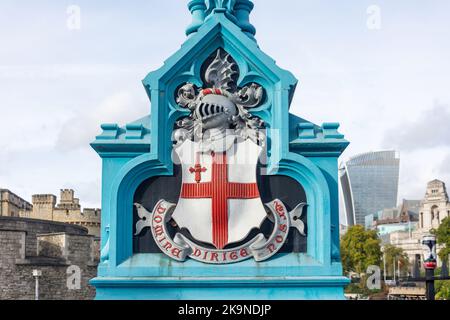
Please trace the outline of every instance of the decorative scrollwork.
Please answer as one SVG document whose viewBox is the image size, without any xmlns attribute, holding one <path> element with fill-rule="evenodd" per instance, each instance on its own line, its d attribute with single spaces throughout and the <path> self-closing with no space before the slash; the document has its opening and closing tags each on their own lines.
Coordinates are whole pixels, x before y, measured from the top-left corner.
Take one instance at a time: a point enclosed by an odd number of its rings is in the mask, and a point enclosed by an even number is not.
<svg viewBox="0 0 450 320">
<path fill-rule="evenodd" d="M 188 83 L 184 85 L 178 90 L 178 93 L 177 102 L 180 106 L 194 110 L 195 108 L 195 104 L 197 97 L 197 91 L 195 85 L 191 84 L 192 83 Z"/>
<path fill-rule="evenodd" d="M 264 91 L 262 87 L 254 83 L 241 89 L 235 94 L 234 94 L 232 99 L 234 103 L 240 106 L 247 108 L 252 108 L 257 106 L 261 103 L 263 96 Z"/>
</svg>

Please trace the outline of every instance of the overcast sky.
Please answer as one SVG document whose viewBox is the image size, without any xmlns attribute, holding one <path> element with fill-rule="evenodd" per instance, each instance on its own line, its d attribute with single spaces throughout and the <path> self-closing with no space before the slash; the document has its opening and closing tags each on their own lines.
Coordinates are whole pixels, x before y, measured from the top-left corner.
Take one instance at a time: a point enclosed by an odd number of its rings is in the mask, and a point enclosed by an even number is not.
<svg viewBox="0 0 450 320">
<path fill-rule="evenodd" d="M 7 188 L 30 201 L 32 193 L 58 193 L 60 188 L 74 188 L 84 207 L 98 207 L 100 203 L 101 160 L 88 145 L 100 131 L 99 124 L 107 122 L 117 122 L 122 125 L 149 113 L 150 106 L 141 82 L 147 73 L 160 67 L 165 59 L 177 50 L 185 39 L 184 31 L 190 20 L 186 0 L 96 0 L 55 1 L 51 0 L 0 0 L 0 187 Z M 400 152 L 401 168 L 399 198 L 422 199 L 428 181 L 436 178 L 450 182 L 450 0 L 339 0 L 255 0 L 256 7 L 252 15 L 260 47 L 274 58 L 280 66 L 293 72 L 300 82 L 291 108 L 292 112 L 315 123 L 340 122 L 342 131 L 352 143 L 343 156 L 342 160 L 361 152 L 394 149 Z M 68 8 L 71 4 L 81 8 L 81 29 L 68 28 Z"/>
</svg>

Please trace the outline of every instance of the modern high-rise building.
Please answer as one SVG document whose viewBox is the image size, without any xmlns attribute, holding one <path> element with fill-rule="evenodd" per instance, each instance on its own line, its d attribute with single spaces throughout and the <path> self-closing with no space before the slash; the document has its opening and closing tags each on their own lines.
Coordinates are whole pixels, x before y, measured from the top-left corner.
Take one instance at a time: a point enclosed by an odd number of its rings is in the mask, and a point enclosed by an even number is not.
<svg viewBox="0 0 450 320">
<path fill-rule="evenodd" d="M 361 154 L 351 158 L 340 166 L 340 178 L 346 214 L 347 224 L 352 225 L 358 224 L 365 225 L 365 216 L 377 213 L 382 209 L 396 207 L 397 203 L 399 176 L 399 169 L 400 159 L 395 151 L 380 151 Z"/>
</svg>

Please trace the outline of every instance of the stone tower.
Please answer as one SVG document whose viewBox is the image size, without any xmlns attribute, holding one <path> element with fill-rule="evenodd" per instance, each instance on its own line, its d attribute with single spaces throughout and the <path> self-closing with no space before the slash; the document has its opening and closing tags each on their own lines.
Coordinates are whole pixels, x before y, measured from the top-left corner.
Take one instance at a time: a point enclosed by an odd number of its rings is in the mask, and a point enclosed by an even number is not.
<svg viewBox="0 0 450 320">
<path fill-rule="evenodd" d="M 82 226 L 88 229 L 90 235 L 99 236 L 100 234 L 100 226 L 101 210 L 86 208 L 82 210 L 79 199 L 75 197 L 75 192 L 71 189 L 62 189 L 60 192 L 60 199 L 57 203 L 57 196 L 49 194 L 39 195 L 33 195 L 33 211 L 26 217 L 43 220 L 48 220 L 62 222 Z"/>
<path fill-rule="evenodd" d="M 49 194 L 41 194 L 37 195 L 32 195 L 33 211 L 31 217 L 36 219 L 49 220 L 53 220 L 53 212 L 56 205 L 56 200 L 57 202 L 56 196 Z"/>
<path fill-rule="evenodd" d="M 437 229 L 441 223 L 443 219 L 450 216 L 450 205 L 448 195 L 446 189 L 445 183 L 439 180 L 434 180 L 428 183 L 426 192 L 425 197 L 421 204 L 421 209 L 419 219 L 419 225 L 420 231 L 424 232 L 428 232 L 432 229 Z"/>
<path fill-rule="evenodd" d="M 67 209 L 76 210 L 81 208 L 79 201 L 79 199 L 74 197 L 74 190 L 70 189 L 62 189 L 60 193 L 60 203 L 58 204 L 58 208 L 63 209 Z"/>
</svg>

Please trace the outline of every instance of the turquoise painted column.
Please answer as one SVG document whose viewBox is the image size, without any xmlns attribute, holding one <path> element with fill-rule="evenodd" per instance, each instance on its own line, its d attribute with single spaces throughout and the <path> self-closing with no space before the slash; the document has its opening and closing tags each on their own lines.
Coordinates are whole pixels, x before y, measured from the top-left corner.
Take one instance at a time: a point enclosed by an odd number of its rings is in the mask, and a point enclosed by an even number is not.
<svg viewBox="0 0 450 320">
<path fill-rule="evenodd" d="M 199 28 L 204 24 L 206 10 L 207 8 L 204 0 L 193 0 L 188 3 L 188 8 L 192 15 L 193 20 L 191 24 L 187 27 L 186 31 L 186 35 L 188 36 L 193 33 L 197 32 Z"/>
<path fill-rule="evenodd" d="M 250 14 L 254 8 L 254 4 L 249 0 L 236 0 L 236 3 L 234 7 L 235 15 L 237 22 L 238 26 L 242 29 L 242 31 L 252 38 L 256 35 L 256 29 L 250 22 Z"/>
</svg>

